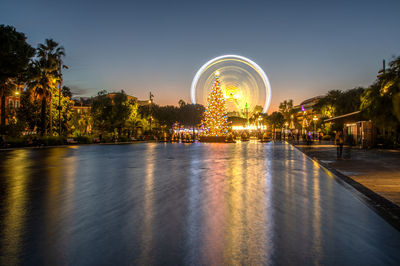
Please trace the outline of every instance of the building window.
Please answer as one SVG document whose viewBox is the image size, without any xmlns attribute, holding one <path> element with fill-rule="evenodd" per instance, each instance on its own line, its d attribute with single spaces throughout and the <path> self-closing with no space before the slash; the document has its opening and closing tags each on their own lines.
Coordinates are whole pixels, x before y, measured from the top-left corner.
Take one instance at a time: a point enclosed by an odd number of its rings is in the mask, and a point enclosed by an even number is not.
<svg viewBox="0 0 400 266">
<path fill-rule="evenodd" d="M 17 99 L 15 102 L 15 108 L 19 108 L 19 101 Z"/>
<path fill-rule="evenodd" d="M 13 101 L 11 100 L 9 100 L 8 106 L 9 108 L 13 108 Z"/>
</svg>

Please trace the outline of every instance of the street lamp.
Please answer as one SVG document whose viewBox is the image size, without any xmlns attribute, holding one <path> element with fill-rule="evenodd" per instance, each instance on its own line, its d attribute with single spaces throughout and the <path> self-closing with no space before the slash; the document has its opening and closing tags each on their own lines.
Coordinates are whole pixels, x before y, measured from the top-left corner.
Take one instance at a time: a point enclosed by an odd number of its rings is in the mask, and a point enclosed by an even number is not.
<svg viewBox="0 0 400 266">
<path fill-rule="evenodd" d="M 302 127 L 302 134 L 303 134 L 307 133 L 305 128 L 307 127 L 307 118 L 306 114 L 307 116 L 306 110 L 303 111 Z"/>
<path fill-rule="evenodd" d="M 259 139 L 263 131 L 263 127 L 262 129 L 263 125 L 262 123 L 263 117 L 260 115 L 258 115 L 257 124 L 258 122 L 258 129 L 257 136 Z"/>
<path fill-rule="evenodd" d="M 257 120 L 258 124 L 259 129 L 260 127 L 261 121 L 264 119 L 259 115 L 258 118 L 258 122 Z"/>
<path fill-rule="evenodd" d="M 150 123 L 150 133 L 152 129 L 151 130 L 152 124 L 152 104 L 154 95 L 150 92 L 149 95 L 149 107 Z"/>
<path fill-rule="evenodd" d="M 287 135 L 286 137 L 287 131 L 287 130 L 289 123 L 286 121 L 284 125 L 285 125 L 284 135 L 284 139 L 286 139 Z"/>
<path fill-rule="evenodd" d="M 316 134 L 316 124 L 318 119 L 316 115 L 315 114 L 313 118 L 314 126 L 314 137 Z"/>
</svg>

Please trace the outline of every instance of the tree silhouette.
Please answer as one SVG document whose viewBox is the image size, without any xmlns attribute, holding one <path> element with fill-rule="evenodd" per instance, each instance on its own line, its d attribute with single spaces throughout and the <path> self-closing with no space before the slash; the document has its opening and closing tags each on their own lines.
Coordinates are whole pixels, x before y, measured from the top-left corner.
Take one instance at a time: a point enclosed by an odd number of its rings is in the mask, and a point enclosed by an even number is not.
<svg viewBox="0 0 400 266">
<path fill-rule="evenodd" d="M 35 52 L 35 51 L 26 41 L 26 37 L 23 33 L 17 32 L 15 28 L 10 26 L 0 25 L 0 86 L 1 108 L 1 116 L 0 120 L 1 128 L 1 133 L 5 134 L 5 120 L 6 114 L 5 101 L 5 97 L 15 88 L 14 84 L 24 79 L 28 64 Z"/>
</svg>

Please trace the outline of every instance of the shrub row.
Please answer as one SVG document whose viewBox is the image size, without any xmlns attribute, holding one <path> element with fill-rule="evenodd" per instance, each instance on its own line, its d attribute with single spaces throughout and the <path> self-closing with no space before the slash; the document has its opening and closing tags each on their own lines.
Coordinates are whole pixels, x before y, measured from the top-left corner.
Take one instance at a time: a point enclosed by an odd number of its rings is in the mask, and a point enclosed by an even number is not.
<svg viewBox="0 0 400 266">
<path fill-rule="evenodd" d="M 6 148 L 27 147 L 48 146 L 67 145 L 71 143 L 68 140 L 72 139 L 78 143 L 76 144 L 91 144 L 95 142 L 93 136 L 80 135 L 82 136 L 71 137 L 69 138 L 62 136 L 63 137 L 53 136 L 42 137 L 34 136 L 12 137 L 6 137 L 5 143 L 0 143 L 0 148 L 8 147 Z M 111 135 L 107 135 L 103 137 L 101 142 L 106 143 L 111 143 L 115 141 L 115 140 Z M 125 136 L 121 136 L 118 138 L 118 142 L 128 142 L 131 140 Z"/>
</svg>

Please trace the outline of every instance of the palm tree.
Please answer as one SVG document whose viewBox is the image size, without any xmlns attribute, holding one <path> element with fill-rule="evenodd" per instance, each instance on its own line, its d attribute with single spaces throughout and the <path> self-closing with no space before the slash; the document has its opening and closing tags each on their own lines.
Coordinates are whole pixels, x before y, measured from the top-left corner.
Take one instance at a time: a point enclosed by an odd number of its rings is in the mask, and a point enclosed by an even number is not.
<svg viewBox="0 0 400 266">
<path fill-rule="evenodd" d="M 284 118 L 282 114 L 283 113 L 277 112 L 273 112 L 272 114 L 267 117 L 267 119 L 271 126 L 272 127 L 273 139 L 276 139 L 276 129 L 282 127 L 284 122 Z"/>
<path fill-rule="evenodd" d="M 41 112 L 41 134 L 47 135 L 47 106 L 50 105 L 49 119 L 50 123 L 49 130 L 50 135 L 52 135 L 52 127 L 53 123 L 52 114 L 52 97 L 57 83 L 60 84 L 61 80 L 61 68 L 62 62 L 61 57 L 65 55 L 64 48 L 51 39 L 46 39 L 44 44 L 39 44 L 37 51 L 38 60 L 35 60 L 32 65 L 31 72 L 32 75 L 29 87 L 33 88 L 35 93 L 42 101 Z"/>
<path fill-rule="evenodd" d="M 32 64 L 30 72 L 30 80 L 28 83 L 28 87 L 33 90 L 34 96 L 37 99 L 41 100 L 41 112 L 40 125 L 41 135 L 47 135 L 47 108 L 48 104 L 47 100 L 48 100 L 51 94 L 51 90 L 54 86 L 55 80 L 54 82 L 54 77 L 44 61 L 40 60 L 41 61 L 36 61 Z"/>
<path fill-rule="evenodd" d="M 46 39 L 44 44 L 39 44 L 38 49 L 38 56 L 41 60 L 46 61 L 50 71 L 53 76 L 53 81 L 56 85 L 56 83 L 61 84 L 61 74 L 62 56 L 65 56 L 65 51 L 63 47 L 58 45 L 58 43 L 51 39 Z M 50 88 L 48 95 L 50 110 L 49 115 L 49 119 L 50 125 L 49 132 L 52 136 L 53 121 L 52 114 L 52 98 L 54 90 L 54 86 Z"/>
<path fill-rule="evenodd" d="M 92 122 L 91 120 L 91 116 L 87 113 L 83 113 L 78 121 L 79 126 L 81 134 L 87 135 L 89 132 L 90 127 Z"/>
</svg>

